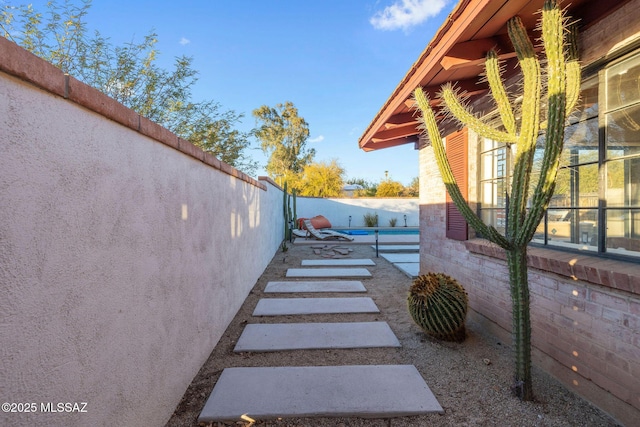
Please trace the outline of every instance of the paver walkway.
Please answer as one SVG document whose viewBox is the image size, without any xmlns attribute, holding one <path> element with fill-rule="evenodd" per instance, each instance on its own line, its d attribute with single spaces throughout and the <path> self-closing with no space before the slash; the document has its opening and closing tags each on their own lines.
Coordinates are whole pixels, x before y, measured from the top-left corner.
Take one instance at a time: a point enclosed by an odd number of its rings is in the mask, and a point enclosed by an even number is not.
<svg viewBox="0 0 640 427">
<path fill-rule="evenodd" d="M 419 253 L 419 245 L 396 245 L 384 244 L 378 246 L 379 253 L 407 252 L 414 253 Z M 375 245 L 370 246 L 375 250 Z"/>
<path fill-rule="evenodd" d="M 347 313 L 379 313 L 379 309 L 371 298 L 367 297 L 360 297 L 338 298 L 264 298 L 259 300 L 253 313 L 253 316 L 303 315 L 306 314 L 324 314 Z"/>
<path fill-rule="evenodd" d="M 280 417 L 351 416 L 370 418 L 391 417 L 443 412 L 442 408 L 413 365 L 358 365 L 352 366 L 296 367 L 230 368 L 224 369 L 197 422 L 237 421 L 244 413 L 255 419 L 271 419 Z"/>
<path fill-rule="evenodd" d="M 350 365 L 346 366 L 240 367 L 224 369 L 205 405 L 198 419 L 199 423 L 219 421 L 237 421 L 244 413 L 255 419 L 269 419 L 287 417 L 340 416 L 375 417 L 392 417 L 442 412 L 442 408 L 414 365 Z M 307 349 L 377 347 L 399 347 L 400 343 L 386 321 L 370 322 L 308 323 L 248 323 L 235 346 L 234 352 L 261 351 L 281 351 Z M 378 309 L 370 298 L 353 297 L 349 298 L 265 298 L 259 301 L 253 316 L 328 313 L 360 312 L 365 307 Z M 269 282 L 264 293 L 301 292 L 361 292 L 365 290 L 362 282 L 333 280 L 319 281 Z M 286 274 L 286 278 L 305 277 L 327 278 L 348 277 L 370 277 L 371 273 L 366 268 L 319 268 L 289 268 Z M 336 265 L 330 263 L 316 265 Z"/>
<path fill-rule="evenodd" d="M 375 262 L 370 259 L 322 259 L 320 260 L 302 260 L 301 263 L 302 266 L 375 266 Z"/>
<path fill-rule="evenodd" d="M 419 263 L 411 262 L 398 262 L 393 264 L 401 271 L 411 278 L 416 278 L 419 274 Z"/>
<path fill-rule="evenodd" d="M 366 289 L 361 281 L 330 281 L 285 281 L 271 282 L 267 283 L 264 293 L 311 293 L 322 292 L 326 293 L 349 292 L 366 292 Z"/>
<path fill-rule="evenodd" d="M 402 245 L 379 245 L 378 251 L 380 256 L 386 259 L 390 262 L 397 268 L 411 278 L 416 278 L 419 274 L 420 263 L 419 254 L 419 245 L 404 245 L 405 249 L 401 250 Z M 408 248 L 413 248 L 413 250 L 409 250 Z"/>
<path fill-rule="evenodd" d="M 293 323 L 271 324 L 247 324 L 235 347 L 233 352 L 253 352 L 310 349 L 367 348 L 378 347 L 400 347 L 400 343 L 386 322 L 351 322 L 347 323 Z"/>
<path fill-rule="evenodd" d="M 371 273 L 365 268 L 291 268 L 286 272 L 286 277 L 293 278 L 334 278 L 349 277 L 353 278 L 356 277 L 360 278 L 371 277 Z"/>
<path fill-rule="evenodd" d="M 419 263 L 419 253 L 384 253 L 379 255 L 392 263 Z"/>
</svg>

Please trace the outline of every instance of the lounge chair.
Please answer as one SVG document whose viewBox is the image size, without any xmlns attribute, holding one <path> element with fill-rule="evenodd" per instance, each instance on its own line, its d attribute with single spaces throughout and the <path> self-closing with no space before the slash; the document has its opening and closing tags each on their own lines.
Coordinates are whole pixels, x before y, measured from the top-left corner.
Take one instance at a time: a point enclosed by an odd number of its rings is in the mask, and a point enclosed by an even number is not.
<svg viewBox="0 0 640 427">
<path fill-rule="evenodd" d="M 335 239 L 339 240 L 342 239 L 353 242 L 354 238 L 345 234 L 329 230 L 319 230 L 315 228 L 309 219 L 304 219 L 304 225 L 307 231 L 307 237 L 310 235 L 314 237 L 319 240 L 330 240 Z"/>
</svg>

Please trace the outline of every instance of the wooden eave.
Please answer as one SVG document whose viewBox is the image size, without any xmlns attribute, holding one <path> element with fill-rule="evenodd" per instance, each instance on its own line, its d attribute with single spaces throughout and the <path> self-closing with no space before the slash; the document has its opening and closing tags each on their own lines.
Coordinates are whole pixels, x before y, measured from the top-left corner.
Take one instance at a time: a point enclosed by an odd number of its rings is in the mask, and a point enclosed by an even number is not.
<svg viewBox="0 0 640 427">
<path fill-rule="evenodd" d="M 505 63 L 504 69 L 513 72 L 517 61 L 506 31 L 506 22 L 518 14 L 535 42 L 539 35 L 537 29 L 539 16 L 544 0 L 461 0 L 442 25 L 420 56 L 400 82 L 359 139 L 360 148 L 369 151 L 418 141 L 421 132 L 412 96 L 413 91 L 418 87 L 422 87 L 428 93 L 433 105 L 437 107 L 437 95 L 442 85 L 448 82 L 454 82 L 456 87 L 467 94 L 469 103 L 488 93 L 488 86 L 481 78 L 486 53 L 493 47 Z M 579 18 L 581 27 L 586 27 L 627 2 L 622 0 L 613 5 L 597 0 L 570 0 L 563 3 L 573 18 Z"/>
</svg>

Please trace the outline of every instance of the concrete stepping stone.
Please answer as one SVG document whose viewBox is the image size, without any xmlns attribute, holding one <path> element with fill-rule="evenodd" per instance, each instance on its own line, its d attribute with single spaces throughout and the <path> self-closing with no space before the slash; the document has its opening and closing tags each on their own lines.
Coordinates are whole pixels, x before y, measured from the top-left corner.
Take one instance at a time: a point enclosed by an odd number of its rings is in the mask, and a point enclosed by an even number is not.
<svg viewBox="0 0 640 427">
<path fill-rule="evenodd" d="M 234 348 L 234 352 L 245 352 L 250 351 L 259 352 L 310 349 L 366 348 L 379 347 L 401 347 L 399 341 L 387 323 L 382 321 L 378 322 L 311 323 L 247 324 Z"/>
<path fill-rule="evenodd" d="M 294 277 L 305 278 L 326 278 L 331 277 L 335 278 L 342 277 L 372 277 L 371 273 L 365 268 L 291 268 L 287 270 L 286 277 L 296 278 Z"/>
<path fill-rule="evenodd" d="M 444 413 L 443 409 L 414 365 L 353 365 L 347 366 L 274 367 L 244 367 L 224 369 L 198 418 L 198 423 L 209 423 L 219 421 L 236 422 L 244 413 L 252 418 L 262 420 L 289 417 L 345 417 L 384 418 L 419 415 L 431 413 Z"/>
<path fill-rule="evenodd" d="M 360 313 L 379 313 L 379 309 L 371 298 L 367 297 L 351 297 L 347 298 L 274 298 L 260 299 L 253 312 L 253 316 L 303 315 L 308 314 Z"/>
<path fill-rule="evenodd" d="M 275 281 L 273 282 L 268 282 L 265 288 L 265 293 L 315 293 L 334 292 L 338 293 L 355 292 L 366 292 L 366 289 L 361 281 Z"/>
<path fill-rule="evenodd" d="M 374 266 L 376 265 L 374 261 L 370 259 L 325 259 L 321 260 L 302 260 L 301 265 L 304 266 Z"/>
<path fill-rule="evenodd" d="M 334 252 L 341 255 L 349 255 L 350 252 L 352 252 L 352 249 L 348 248 L 334 248 L 333 251 Z"/>
<path fill-rule="evenodd" d="M 420 257 L 419 253 L 385 253 L 380 255 L 382 257 L 392 263 L 420 263 Z"/>
<path fill-rule="evenodd" d="M 385 252 L 419 252 L 420 245 L 379 245 L 378 250 L 380 253 Z M 375 245 L 370 246 L 375 250 Z"/>
<path fill-rule="evenodd" d="M 413 279 L 414 278 L 418 277 L 419 273 L 420 264 L 418 263 L 394 263 L 393 265 L 404 273 L 409 277 Z"/>
</svg>

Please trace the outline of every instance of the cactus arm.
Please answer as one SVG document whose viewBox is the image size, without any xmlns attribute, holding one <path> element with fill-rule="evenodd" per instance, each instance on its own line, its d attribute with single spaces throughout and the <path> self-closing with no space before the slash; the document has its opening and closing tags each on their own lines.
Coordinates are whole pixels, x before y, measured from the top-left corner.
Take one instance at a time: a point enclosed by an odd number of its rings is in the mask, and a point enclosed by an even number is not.
<svg viewBox="0 0 640 427">
<path fill-rule="evenodd" d="M 517 133 L 515 117 L 504 86 L 501 76 L 500 67 L 497 54 L 494 50 L 490 50 L 487 54 L 485 64 L 486 76 L 490 87 L 491 93 L 496 102 L 502 121 L 507 133 L 511 135 L 516 135 Z"/>
<path fill-rule="evenodd" d="M 417 104 L 422 113 L 422 118 L 425 128 L 432 143 L 438 166 L 440 170 L 444 183 L 449 194 L 460 212 L 471 227 L 485 236 L 491 241 L 504 248 L 509 247 L 509 243 L 494 227 L 486 225 L 469 206 L 462 195 L 456 181 L 447 158 L 443 142 L 435 119 L 435 115 L 429 104 L 428 97 L 421 88 L 417 88 L 414 92 L 414 97 Z"/>
<path fill-rule="evenodd" d="M 283 206 L 284 228 L 284 240 L 287 240 L 288 236 L 288 217 L 287 202 L 288 196 L 287 189 L 288 185 L 286 180 L 283 185 Z"/>
<path fill-rule="evenodd" d="M 573 112 L 578 101 L 580 93 L 581 69 L 579 61 L 579 54 L 577 41 L 578 39 L 578 26 L 575 22 L 568 25 L 566 61 L 565 65 L 567 78 L 565 116 L 568 117 Z M 546 129 L 547 125 L 546 119 L 541 125 L 541 129 Z"/>
<path fill-rule="evenodd" d="M 566 103 L 565 116 L 568 117 L 574 110 L 579 99 L 581 76 L 581 69 L 579 61 L 578 41 L 578 28 L 577 23 L 574 22 L 569 25 L 567 37 L 566 69 Z"/>
<path fill-rule="evenodd" d="M 520 234 L 521 227 L 526 209 L 529 183 L 535 150 L 535 145 L 540 123 L 541 68 L 532 43 L 520 18 L 516 16 L 508 22 L 509 35 L 515 49 L 523 77 L 523 95 L 521 124 L 512 179 L 510 203 L 507 225 L 507 236 L 511 238 L 517 238 Z"/>
<path fill-rule="evenodd" d="M 289 195 L 287 201 L 287 207 L 288 211 L 287 220 L 287 226 L 288 234 L 292 233 L 289 227 L 289 223 L 292 221 L 293 217 L 291 206 L 291 199 L 292 199 L 291 195 Z"/>
<path fill-rule="evenodd" d="M 548 64 L 548 104 L 547 125 L 542 165 L 540 173 L 540 178 L 536 186 L 532 199 L 531 209 L 523 227 L 524 232 L 517 241 L 524 243 L 530 241 L 547 208 L 554 191 L 559 164 L 564 142 L 565 121 L 567 114 L 574 109 L 579 96 L 580 82 L 580 66 L 578 60 L 576 37 L 576 30 L 571 28 L 567 35 L 567 55 L 565 60 L 563 17 L 561 11 L 557 6 L 555 0 L 547 0 L 544 5 L 542 23 L 543 38 Z"/>
<path fill-rule="evenodd" d="M 454 89 L 450 84 L 442 86 L 441 97 L 445 104 L 446 108 L 457 121 L 483 137 L 499 142 L 508 143 L 514 143 L 517 138 L 514 134 L 501 131 L 485 123 L 462 104 Z"/>
<path fill-rule="evenodd" d="M 294 222 L 294 224 L 297 224 L 297 211 L 296 207 L 297 203 L 296 201 L 297 195 L 297 191 L 295 188 L 292 190 L 293 206 L 293 216 L 292 218 Z"/>
</svg>

